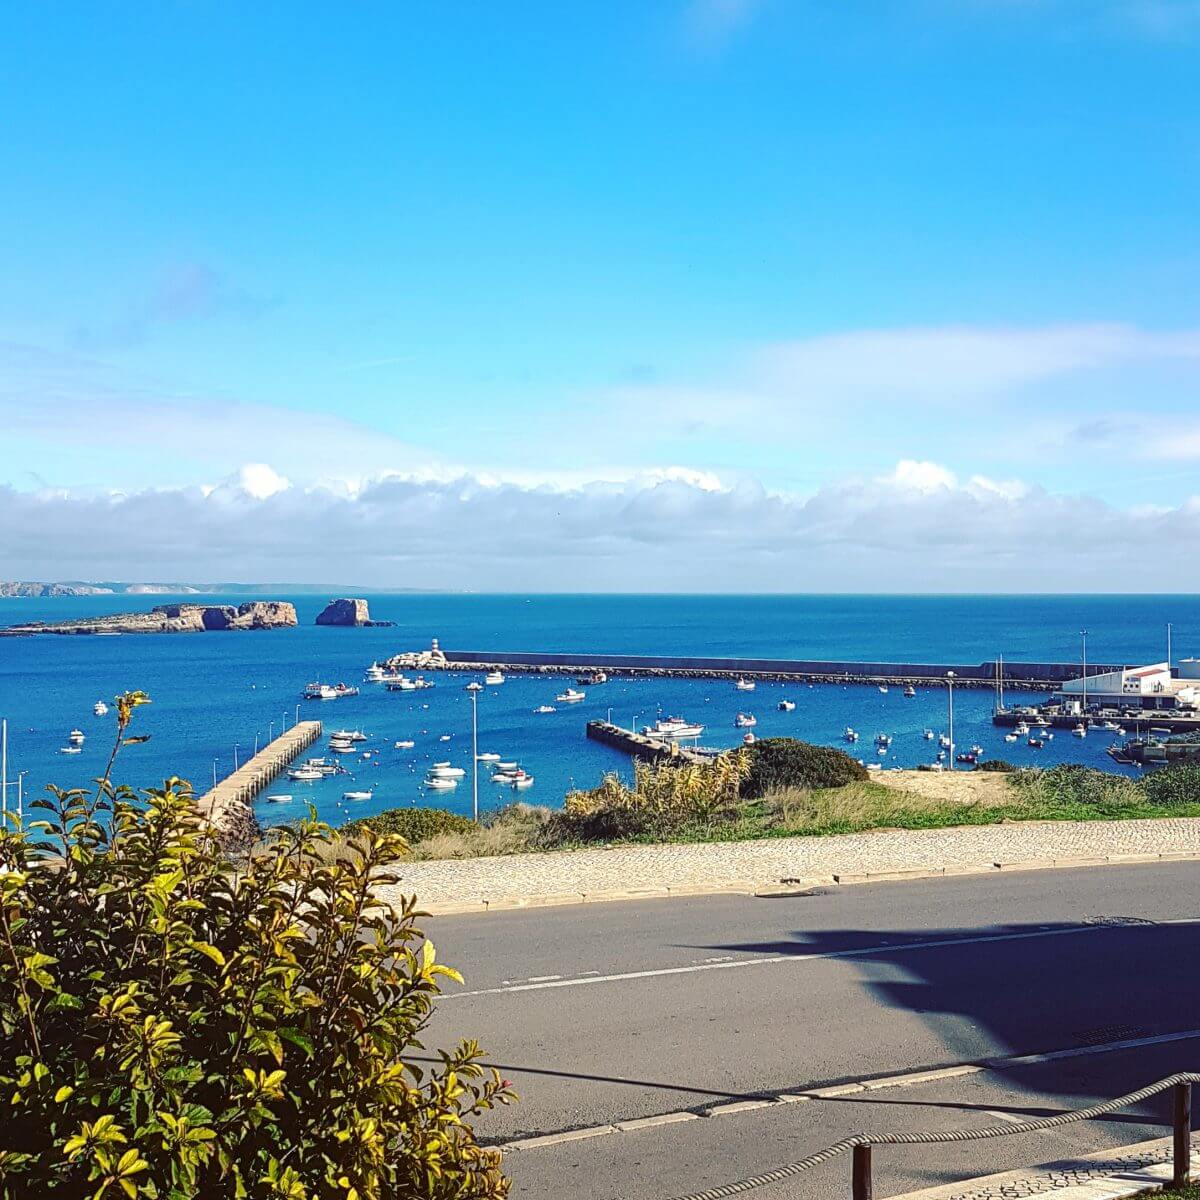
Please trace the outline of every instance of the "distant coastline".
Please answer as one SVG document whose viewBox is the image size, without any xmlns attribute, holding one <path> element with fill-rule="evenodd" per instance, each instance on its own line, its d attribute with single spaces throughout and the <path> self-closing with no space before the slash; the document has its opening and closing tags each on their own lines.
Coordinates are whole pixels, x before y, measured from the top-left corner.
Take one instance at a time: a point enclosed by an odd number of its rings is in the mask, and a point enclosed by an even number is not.
<svg viewBox="0 0 1200 1200">
<path fill-rule="evenodd" d="M 292 583 L 280 584 L 84 581 L 0 581 L 0 599 L 43 598 L 119 595 L 252 595 L 278 594 L 311 595 L 356 593 L 375 594 L 433 594 L 445 589 L 386 587 L 348 587 L 344 584 L 308 584 Z"/>
</svg>

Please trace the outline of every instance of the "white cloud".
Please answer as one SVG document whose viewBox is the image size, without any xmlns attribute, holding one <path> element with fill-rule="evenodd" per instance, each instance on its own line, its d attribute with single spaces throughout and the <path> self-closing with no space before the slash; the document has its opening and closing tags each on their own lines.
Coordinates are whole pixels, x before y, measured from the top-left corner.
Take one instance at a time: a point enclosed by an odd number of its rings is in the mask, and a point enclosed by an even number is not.
<svg viewBox="0 0 1200 1200">
<path fill-rule="evenodd" d="M 1096 499 L 973 476 L 965 483 L 939 463 L 908 461 L 884 476 L 841 480 L 804 497 L 775 493 L 748 479 L 724 487 L 701 475 L 556 488 L 484 483 L 469 475 L 445 481 L 390 477 L 366 483 L 356 494 L 320 487 L 289 486 L 271 467 L 257 466 L 208 491 L 197 487 L 106 496 L 0 491 L 0 559 L 13 577 L 297 581 L 483 590 L 1053 590 L 1186 588 L 1200 540 L 1200 499 L 1171 508 L 1117 509 Z"/>
</svg>

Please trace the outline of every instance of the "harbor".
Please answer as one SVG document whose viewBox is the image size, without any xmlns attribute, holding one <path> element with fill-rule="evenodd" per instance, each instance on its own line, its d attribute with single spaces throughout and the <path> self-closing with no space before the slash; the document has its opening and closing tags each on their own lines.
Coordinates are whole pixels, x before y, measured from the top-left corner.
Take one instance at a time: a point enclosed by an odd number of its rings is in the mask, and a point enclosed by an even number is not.
<svg viewBox="0 0 1200 1200">
<path fill-rule="evenodd" d="M 645 761 L 683 763 L 706 763 L 711 761 L 714 753 L 686 747 L 671 738 L 653 736 L 618 726 L 608 721 L 593 720 L 586 723 L 586 737 Z"/>
</svg>

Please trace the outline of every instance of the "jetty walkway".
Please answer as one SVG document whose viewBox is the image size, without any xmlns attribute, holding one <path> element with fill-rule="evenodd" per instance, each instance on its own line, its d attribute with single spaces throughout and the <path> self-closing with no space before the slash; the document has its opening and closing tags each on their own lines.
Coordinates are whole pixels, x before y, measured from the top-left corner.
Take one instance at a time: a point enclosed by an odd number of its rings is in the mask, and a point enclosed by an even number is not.
<svg viewBox="0 0 1200 1200">
<path fill-rule="evenodd" d="M 322 726 L 320 721 L 301 721 L 270 742 L 231 774 L 202 796 L 198 802 L 200 812 L 220 832 L 233 835 L 253 824 L 251 809 L 254 800 L 267 785 L 286 769 L 299 753 L 321 738 Z"/>
<path fill-rule="evenodd" d="M 588 721 L 586 728 L 586 737 L 627 753 L 633 757 L 653 761 L 710 763 L 715 756 L 682 746 L 673 740 L 653 737 L 600 720 Z"/>
</svg>

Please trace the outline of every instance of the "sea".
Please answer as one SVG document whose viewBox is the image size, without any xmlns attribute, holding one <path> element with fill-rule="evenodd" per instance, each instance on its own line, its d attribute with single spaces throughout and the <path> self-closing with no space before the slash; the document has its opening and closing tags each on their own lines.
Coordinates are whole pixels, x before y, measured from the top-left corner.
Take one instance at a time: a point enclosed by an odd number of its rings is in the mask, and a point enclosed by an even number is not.
<svg viewBox="0 0 1200 1200">
<path fill-rule="evenodd" d="M 472 812 L 471 703 L 463 673 L 433 673 L 435 688 L 395 693 L 363 681 L 367 665 L 401 651 L 427 648 L 434 637 L 447 649 L 981 663 L 993 659 L 1079 661 L 1085 629 L 1090 662 L 1155 662 L 1164 660 L 1170 623 L 1176 657 L 1200 653 L 1200 606 L 1195 596 L 895 595 L 524 595 L 407 593 L 369 596 L 372 618 L 395 622 L 389 628 L 330 628 L 313 624 L 326 597 L 271 595 L 295 603 L 300 624 L 290 629 L 192 634 L 0 638 L 0 718 L 8 719 L 9 806 L 15 806 L 17 777 L 26 803 L 48 786 L 86 786 L 101 772 L 114 738 L 113 696 L 142 689 L 153 702 L 137 711 L 134 732 L 150 740 L 121 749 L 114 778 L 141 789 L 176 774 L 201 792 L 298 719 L 320 718 L 326 730 L 356 729 L 367 735 L 346 775 L 306 784 L 279 778 L 266 794 L 291 794 L 290 803 L 259 802 L 259 819 L 269 825 L 302 816 L 308 805 L 334 826 L 391 807 L 423 805 Z M 909 700 L 900 687 L 759 683 L 754 693 L 738 692 L 728 680 L 618 679 L 586 690 L 586 701 L 536 715 L 569 680 L 516 674 L 478 694 L 478 751 L 519 762 L 536 782 L 516 795 L 480 771 L 479 803 L 482 813 L 515 800 L 558 807 L 570 789 L 595 786 L 606 772 L 632 775 L 628 756 L 585 739 L 586 721 L 601 717 L 629 727 L 674 714 L 706 726 L 701 745 L 729 747 L 742 740 L 733 720 L 740 710 L 757 716 L 757 737 L 789 736 L 840 747 L 890 768 L 931 762 L 937 749 L 922 733 L 947 726 L 945 688 L 922 688 Z M 960 749 L 976 742 L 987 756 L 1040 767 L 1069 761 L 1118 771 L 1105 752 L 1113 736 L 1096 731 L 1081 740 L 1061 733 L 1041 750 L 1006 742 L 991 722 L 992 692 L 962 688 L 955 691 L 955 735 Z M 0 599 L 0 625 L 129 611 L 177 599 L 236 604 L 246 596 L 113 596 Z M 422 785 L 429 765 L 444 760 L 463 767 L 467 774 L 454 792 L 428 793 Z M 310 681 L 358 685 L 359 695 L 332 701 L 302 701 L 301 692 Z M 86 733 L 82 754 L 62 754 L 73 727 Z M 893 738 L 888 754 L 878 756 L 872 741 L 879 732 Z M 853 748 L 841 739 L 846 725 L 862 734 Z M 371 800 L 346 801 L 345 791 L 370 791 Z M 1012 702 L 1036 701 L 1040 694 L 1011 692 Z M 106 718 L 92 713 L 101 698 L 111 705 Z M 795 711 L 778 710 L 784 698 L 795 701 Z"/>
</svg>

